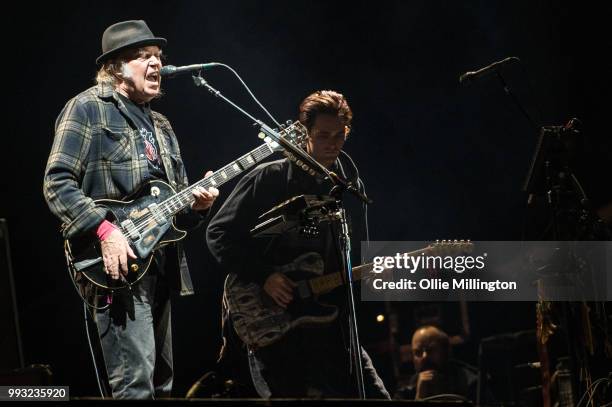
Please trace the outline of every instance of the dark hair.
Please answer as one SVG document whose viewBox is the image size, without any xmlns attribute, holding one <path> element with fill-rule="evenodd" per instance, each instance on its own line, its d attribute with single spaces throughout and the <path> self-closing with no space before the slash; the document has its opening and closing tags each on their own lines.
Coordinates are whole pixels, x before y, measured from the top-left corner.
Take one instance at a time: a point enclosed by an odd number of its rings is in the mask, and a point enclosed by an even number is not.
<svg viewBox="0 0 612 407">
<path fill-rule="evenodd" d="M 316 119 L 317 115 L 322 114 L 329 114 L 338 117 L 344 125 L 350 128 L 353 114 L 345 97 L 341 94 L 332 90 L 321 90 L 313 93 L 304 99 L 301 103 L 299 109 L 299 121 L 310 131 Z"/>
</svg>

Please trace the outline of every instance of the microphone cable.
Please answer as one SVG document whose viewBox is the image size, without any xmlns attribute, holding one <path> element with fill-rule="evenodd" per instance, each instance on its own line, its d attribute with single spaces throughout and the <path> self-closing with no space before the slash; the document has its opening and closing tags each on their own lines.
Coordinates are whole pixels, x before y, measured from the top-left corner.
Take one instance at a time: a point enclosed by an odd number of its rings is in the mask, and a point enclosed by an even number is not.
<svg viewBox="0 0 612 407">
<path fill-rule="evenodd" d="M 230 66 L 223 63 L 215 63 L 219 66 L 223 67 L 227 69 L 234 74 L 239 81 L 259 107 L 262 109 L 275 124 L 280 130 L 281 125 L 267 109 L 263 105 L 256 97 L 237 72 Z"/>
</svg>

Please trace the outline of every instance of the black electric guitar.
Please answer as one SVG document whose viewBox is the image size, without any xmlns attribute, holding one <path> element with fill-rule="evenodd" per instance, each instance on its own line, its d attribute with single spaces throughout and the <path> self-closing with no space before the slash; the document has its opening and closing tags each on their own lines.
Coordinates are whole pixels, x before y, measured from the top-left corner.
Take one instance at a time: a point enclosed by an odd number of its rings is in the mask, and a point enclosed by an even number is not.
<svg viewBox="0 0 612 407">
<path fill-rule="evenodd" d="M 136 192 L 123 200 L 102 199 L 94 201 L 98 205 L 110 209 L 114 219 L 114 223 L 127 238 L 137 258 L 128 260 L 129 273 L 118 280 L 112 280 L 105 271 L 98 239 L 94 237 L 69 239 L 65 241 L 65 250 L 72 277 L 76 280 L 79 274 L 94 285 L 105 289 L 119 289 L 128 287 L 137 282 L 145 275 L 152 261 L 154 251 L 170 243 L 183 239 L 187 233 L 177 228 L 174 223 L 175 215 L 192 204 L 194 200 L 192 190 L 198 187 L 217 187 L 227 182 L 268 157 L 273 153 L 283 149 L 273 140 L 266 137 L 262 145 L 232 162 L 205 178 L 178 192 L 165 182 L 157 180 L 146 183 Z M 279 131 L 282 138 L 297 145 L 307 134 L 305 127 L 297 121 Z"/>
<path fill-rule="evenodd" d="M 271 345 L 280 339 L 290 330 L 300 325 L 329 323 L 337 317 L 339 311 L 336 306 L 319 302 L 318 297 L 344 284 L 343 273 L 337 272 L 323 275 L 324 261 L 318 253 L 310 252 L 297 257 L 292 263 L 276 267 L 276 271 L 286 274 L 297 286 L 294 290 L 294 299 L 286 309 L 278 306 L 258 284 L 242 282 L 236 274 L 230 273 L 225 280 L 223 304 L 227 307 L 235 331 L 240 339 L 249 346 L 260 347 Z M 424 253 L 429 255 L 458 254 L 470 252 L 473 248 L 473 242 L 460 240 L 462 241 L 444 241 L 433 243 L 425 248 L 406 253 L 409 256 L 416 256 Z M 352 268 L 353 282 L 372 275 L 373 262 Z"/>
</svg>

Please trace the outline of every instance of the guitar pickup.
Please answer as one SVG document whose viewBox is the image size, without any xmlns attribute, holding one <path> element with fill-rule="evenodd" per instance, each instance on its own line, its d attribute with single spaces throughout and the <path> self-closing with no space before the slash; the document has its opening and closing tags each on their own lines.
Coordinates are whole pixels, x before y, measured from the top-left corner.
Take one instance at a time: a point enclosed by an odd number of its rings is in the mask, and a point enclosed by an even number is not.
<svg viewBox="0 0 612 407">
<path fill-rule="evenodd" d="M 308 281 L 299 281 L 297 284 L 297 291 L 299 295 L 302 299 L 308 298 L 312 296 L 312 291 L 307 282 Z"/>
<path fill-rule="evenodd" d="M 122 222 L 121 223 L 121 227 L 127 236 L 128 237 L 133 241 L 139 240 L 141 236 L 138 230 L 134 224 L 130 219 L 127 219 Z"/>
<path fill-rule="evenodd" d="M 160 210 L 157 204 L 153 203 L 148 206 L 149 211 L 158 225 L 162 225 L 166 223 L 167 223 L 167 219 Z"/>
</svg>

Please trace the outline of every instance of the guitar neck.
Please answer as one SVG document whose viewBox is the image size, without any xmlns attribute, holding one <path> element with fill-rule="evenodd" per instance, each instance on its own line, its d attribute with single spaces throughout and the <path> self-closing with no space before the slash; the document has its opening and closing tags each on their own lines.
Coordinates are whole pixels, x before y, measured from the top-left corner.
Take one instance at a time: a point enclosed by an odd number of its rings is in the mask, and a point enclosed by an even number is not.
<svg viewBox="0 0 612 407">
<path fill-rule="evenodd" d="M 330 291 L 344 284 L 344 278 L 343 273 L 339 272 L 333 273 L 313 278 L 309 280 L 311 290 L 314 295 L 319 295 Z M 358 266 L 352 268 L 352 281 L 358 281 L 365 277 L 369 273 L 373 271 L 373 263 L 369 263 Z M 430 251 L 429 247 L 406 253 L 407 256 L 413 256 Z M 384 268 L 383 272 L 393 269 L 391 268 Z"/>
<path fill-rule="evenodd" d="M 267 143 L 265 143 L 255 149 L 226 165 L 209 176 L 198 181 L 162 202 L 159 206 L 167 217 L 173 216 L 184 209 L 190 206 L 195 200 L 192 193 L 195 188 L 201 187 L 207 189 L 210 187 L 218 187 L 231 180 L 271 155 L 275 150 Z"/>
</svg>

